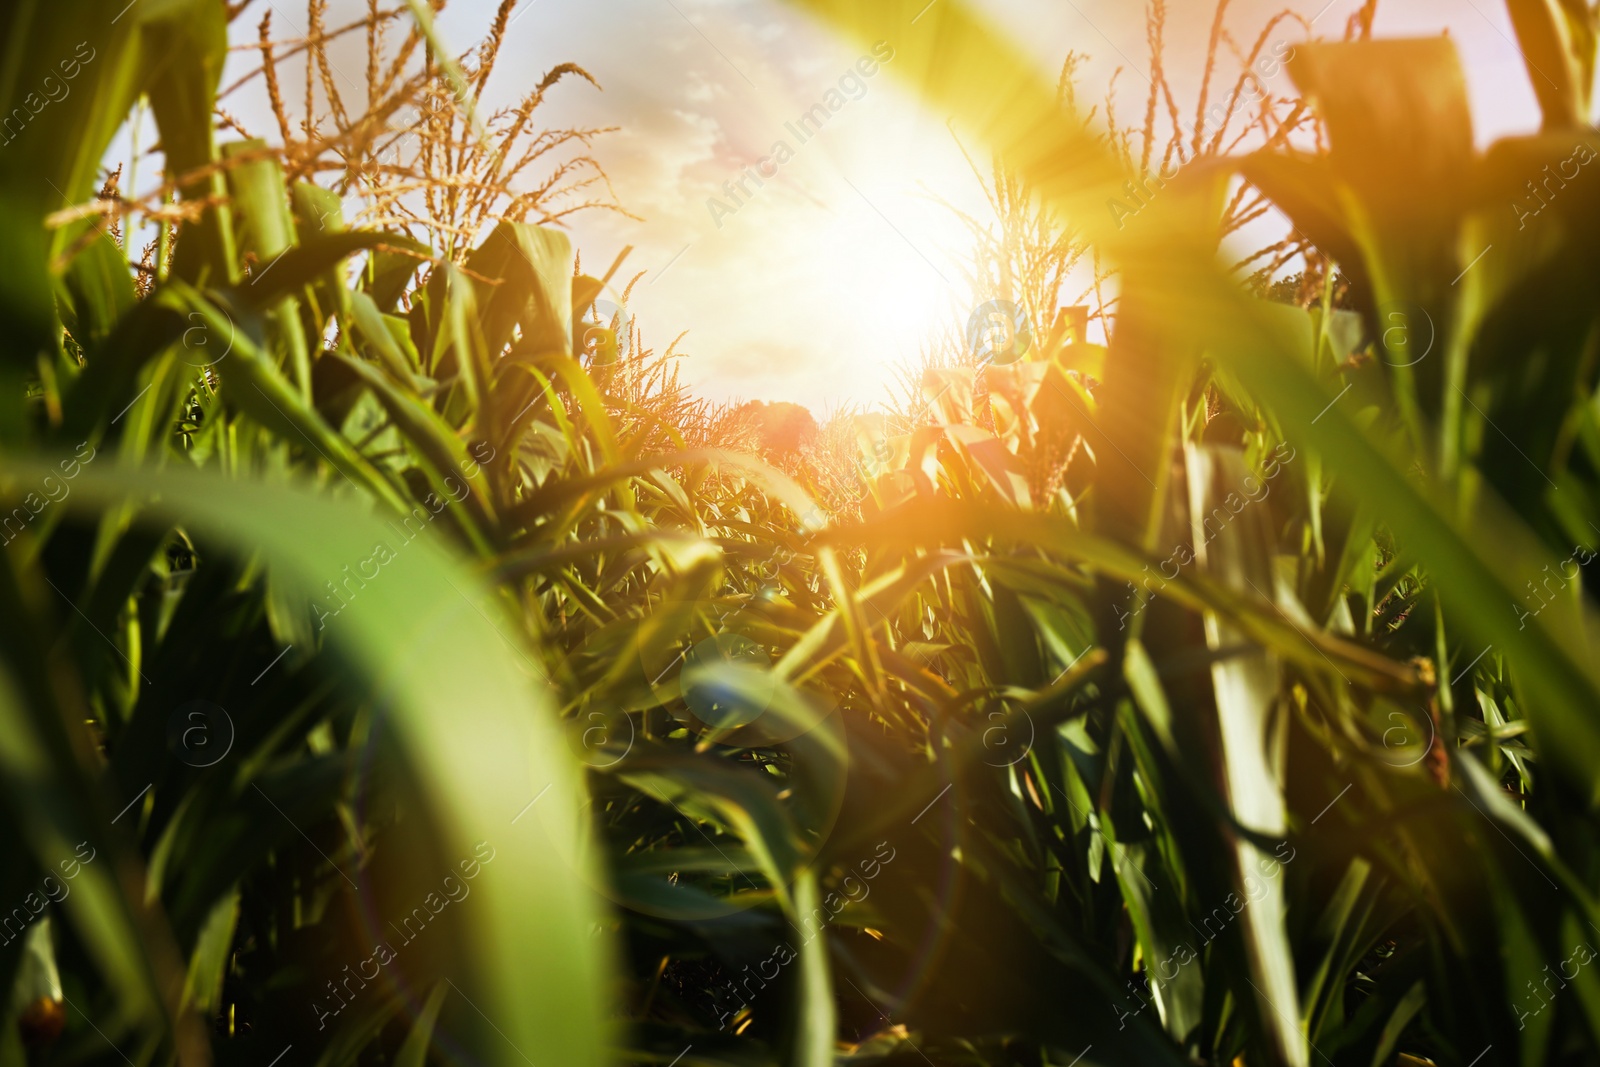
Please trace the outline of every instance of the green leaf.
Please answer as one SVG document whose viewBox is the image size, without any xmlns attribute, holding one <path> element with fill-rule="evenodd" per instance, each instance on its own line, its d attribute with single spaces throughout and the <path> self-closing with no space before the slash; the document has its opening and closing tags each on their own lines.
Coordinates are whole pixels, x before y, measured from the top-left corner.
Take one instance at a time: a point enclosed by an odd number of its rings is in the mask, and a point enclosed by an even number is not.
<svg viewBox="0 0 1600 1067">
<path fill-rule="evenodd" d="M 498 285 L 478 284 L 483 334 L 488 350 L 496 355 L 511 338 L 512 326 L 522 326 L 521 347 L 531 353 L 571 355 L 571 326 L 575 309 L 572 303 L 573 275 L 573 251 L 569 237 L 557 229 L 502 220 L 468 259 L 466 266 L 473 274 L 500 281 Z"/>
<path fill-rule="evenodd" d="M 1520 627 L 1513 607 L 1519 600 L 1506 575 L 1535 574 L 1557 562 L 1549 551 L 1488 493 L 1481 493 L 1470 507 L 1450 503 L 1437 486 L 1418 482 L 1409 474 L 1410 460 L 1385 454 L 1369 433 L 1314 382 L 1309 370 L 1279 356 L 1288 343 L 1230 291 L 1214 289 L 1207 321 L 1225 324 L 1218 354 L 1261 401 L 1277 412 L 1349 487 L 1357 487 L 1364 498 L 1384 501 L 1383 520 L 1412 557 L 1427 560 L 1441 601 L 1463 637 L 1479 649 L 1490 645 L 1516 667 L 1515 678 L 1541 754 L 1587 796 L 1600 803 L 1600 727 L 1591 710 L 1600 704 L 1600 685 L 1577 607 L 1554 604 L 1531 623 Z M 1499 611 L 1484 606 L 1510 605 Z"/>
<path fill-rule="evenodd" d="M 527 651 L 509 643 L 493 620 L 502 608 L 481 582 L 427 539 L 396 543 L 395 531 L 361 509 L 320 495 L 187 473 L 85 469 L 76 480 L 71 507 L 107 508 L 133 498 L 145 518 L 184 524 L 261 559 L 308 594 L 343 565 L 372 557 L 375 545 L 389 543 L 391 560 L 326 630 L 330 645 L 378 685 L 373 698 L 397 728 L 407 760 L 417 770 L 419 794 L 434 811 L 447 854 L 472 855 L 477 841 L 495 852 L 493 875 L 478 881 L 473 893 L 481 902 L 463 915 L 473 936 L 462 947 L 476 964 L 470 987 L 487 1020 L 481 1056 L 509 1067 L 527 1056 L 551 1063 L 598 1065 L 606 1061 L 605 976 L 611 959 L 594 933 L 600 912 L 580 815 L 582 789 Z M 45 758 L 18 748 L 13 730 L 2 731 L 10 751 L 29 771 L 5 777 L 18 783 L 35 781 Z M 53 468 L 37 461 L 11 460 L 11 475 L 36 480 Z M 85 942 L 106 949 L 125 942 L 108 932 Z M 465 719 L 440 712 L 463 705 L 474 709 Z M 89 897 L 81 880 L 70 901 Z"/>
<path fill-rule="evenodd" d="M 1447 36 L 1413 40 L 1365 40 L 1297 46 L 1289 71 L 1327 124 L 1330 147 L 1327 172 L 1334 184 L 1331 202 L 1340 205 L 1371 285 L 1370 298 L 1381 311 L 1422 309 L 1437 332 L 1438 358 L 1387 362 L 1397 399 L 1418 448 L 1428 448 L 1429 419 L 1438 419 L 1437 462 L 1448 471 L 1453 463 L 1454 413 L 1460 408 L 1455 387 L 1461 380 L 1466 347 L 1452 323 L 1460 291 L 1453 284 L 1466 264 L 1457 238 L 1470 185 L 1460 179 L 1474 164 L 1472 129 L 1464 79 L 1452 41 Z M 1407 180 L 1395 182 L 1392 159 L 1407 159 Z"/>
<path fill-rule="evenodd" d="M 1271 724 L 1279 701 L 1279 666 L 1269 652 L 1253 650 L 1211 663 L 1211 675 L 1221 746 L 1225 797 L 1236 820 L 1258 833 L 1280 836 L 1287 830 L 1287 810 L 1283 795 L 1281 733 Z M 1187 452 L 1191 533 L 1197 566 L 1237 592 L 1252 591 L 1276 605 L 1279 598 L 1273 566 L 1274 544 L 1263 509 L 1233 508 L 1234 498 L 1244 500 L 1246 469 L 1241 451 L 1230 447 L 1190 447 Z M 1265 880 L 1265 892 L 1239 914 L 1239 927 L 1246 951 L 1259 1028 L 1268 1036 L 1276 1057 L 1296 1067 L 1307 1067 L 1310 1053 L 1301 1021 L 1294 962 L 1285 928 L 1286 902 L 1282 880 Z M 1234 888 L 1241 893 L 1267 855 L 1251 841 L 1234 841 Z M 1214 652 L 1239 642 L 1243 635 L 1212 613 L 1204 615 L 1207 646 Z M 1210 524 L 1218 510 L 1226 519 L 1214 531 Z"/>
<path fill-rule="evenodd" d="M 446 982 L 440 981 L 434 985 L 416 1018 L 395 1060 L 395 1067 L 425 1067 L 427 1053 L 431 1044 L 433 1031 L 440 1009 L 449 990 Z"/>
<path fill-rule="evenodd" d="M 813 936 L 802 943 L 799 949 L 799 978 L 795 985 L 795 1001 L 790 1024 L 793 1030 L 786 1062 L 788 1067 L 833 1067 L 836 1025 L 834 997 L 824 929 L 819 929 Z M 821 904 L 816 871 L 808 868 L 796 880 L 794 887 L 795 911 L 804 917 L 812 914 Z"/>
<path fill-rule="evenodd" d="M 232 345 L 222 371 L 228 398 L 263 425 L 283 430 L 288 440 L 308 446 L 338 472 L 399 513 L 411 511 L 396 489 L 358 453 L 345 438 L 328 426 L 314 408 L 285 380 L 274 362 L 224 311 L 196 293 L 186 292 L 176 281 L 168 287 L 189 305 L 215 337 L 232 337 Z"/>
<path fill-rule="evenodd" d="M 184 991 L 184 1003 L 193 1005 L 197 1011 L 208 1015 L 217 1011 L 221 1004 L 223 981 L 233 948 L 233 939 L 239 911 L 239 894 L 236 887 L 216 902 L 204 924 L 192 953 Z"/>
<path fill-rule="evenodd" d="M 131 274 L 121 249 L 108 234 L 102 233 L 94 238 L 85 249 L 71 260 L 61 280 L 69 317 L 67 325 L 73 336 L 87 352 L 95 352 L 111 333 L 119 319 L 133 307 L 137 298 Z"/>
<path fill-rule="evenodd" d="M 1396 1004 L 1384 1026 L 1375 1052 L 1371 1060 L 1371 1067 L 1385 1067 L 1389 1064 L 1396 1045 L 1412 1019 L 1421 1011 L 1427 1000 L 1427 987 L 1423 981 L 1417 980 L 1407 991 Z"/>
<path fill-rule="evenodd" d="M 217 161 L 212 120 L 218 85 L 227 56 L 227 12 L 216 5 L 188 0 L 164 0 L 132 13 L 138 21 L 143 43 L 152 53 L 142 66 L 151 73 L 147 94 L 160 134 L 166 169 L 171 176 L 192 176 L 178 186 L 185 200 L 225 199 L 228 191 L 223 171 L 210 165 Z M 239 277 L 232 210 L 225 206 L 207 208 L 198 222 L 185 226 L 184 240 L 179 241 L 171 267 L 172 276 L 203 285 L 231 284 Z"/>
<path fill-rule="evenodd" d="M 761 871 L 793 920 L 804 914 L 792 893 L 806 851 L 792 822 L 776 797 L 777 790 L 761 777 L 721 761 L 681 756 L 668 750 L 652 751 L 637 748 L 616 770 L 617 775 L 640 791 L 677 811 L 684 818 L 716 822 L 741 838 Z M 743 871 L 739 872 L 749 888 L 760 889 Z"/>
<path fill-rule="evenodd" d="M 1542 110 L 1545 130 L 1577 129 L 1588 125 L 1595 70 L 1596 48 L 1596 14 L 1591 5 L 1578 0 L 1508 0 L 1507 6 L 1533 90 Z"/>
<path fill-rule="evenodd" d="M 236 290 L 238 297 L 245 306 L 259 308 L 269 306 L 279 298 L 319 279 L 344 259 L 355 253 L 385 246 L 408 250 L 410 255 L 380 252 L 379 256 L 390 255 L 408 265 L 410 274 L 432 254 L 426 245 L 401 235 L 378 231 L 352 230 L 325 234 L 296 245 L 269 263 L 263 263 L 252 280 Z"/>
</svg>

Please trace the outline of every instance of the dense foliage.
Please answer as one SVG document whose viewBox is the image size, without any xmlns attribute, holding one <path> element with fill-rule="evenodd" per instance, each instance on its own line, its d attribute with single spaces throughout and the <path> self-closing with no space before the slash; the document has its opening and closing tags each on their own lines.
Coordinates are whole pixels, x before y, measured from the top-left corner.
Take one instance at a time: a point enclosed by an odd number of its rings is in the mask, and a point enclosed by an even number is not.
<svg viewBox="0 0 1600 1067">
<path fill-rule="evenodd" d="M 511 3 L 480 51 L 450 60 L 420 2 L 363 23 L 406 27 L 392 67 L 370 63 L 365 105 L 324 95 L 337 135 L 288 120 L 264 20 L 263 65 L 284 143 L 244 139 L 216 102 L 231 17 L 216 0 L 142 0 L 112 18 L 88 0 L 0 3 L 0 199 L 0 423 L 5 551 L 0 556 L 0 973 L 13 988 L 0 1062 L 113 1064 L 673 1064 L 1588 1064 L 1600 1046 L 1599 680 L 1584 589 L 1600 539 L 1600 407 L 1595 403 L 1600 186 L 1590 185 L 1595 15 L 1581 0 L 1511 0 L 1546 128 L 1475 152 L 1460 69 L 1449 40 L 1370 41 L 1371 3 L 1343 43 L 1299 43 L 1287 67 L 1306 99 L 1266 123 L 1262 148 L 1235 156 L 1196 129 L 1162 157 L 1095 126 L 959 4 L 805 2 L 842 33 L 895 42 L 897 77 L 991 141 L 1012 219 L 1072 218 L 1073 241 L 1030 230 L 1058 265 L 1088 249 L 1119 271 L 1107 347 L 1052 318 L 1059 271 L 1026 295 L 1035 343 L 1014 363 L 928 368 L 907 411 L 857 420 L 851 478 L 797 453 L 841 436 L 776 408 L 718 414 L 683 394 L 601 276 L 579 270 L 552 190 L 591 164 L 553 164 L 539 196 L 513 193 L 508 164 L 557 68 L 512 112 L 477 116 Z M 1253 297 L 1217 264 L 1219 238 L 1260 202 L 1285 212 L 1308 270 Z M 121 196 L 98 172 L 113 135 L 146 102 L 157 123 L 168 181 L 154 206 Z M 347 225 L 340 195 L 365 183 L 385 219 Z M 137 266 L 118 224 L 133 212 L 160 236 Z M 403 187 L 448 173 L 473 177 L 415 199 Z M 1310 106 L 1318 123 L 1312 148 L 1292 140 Z M 765 459 L 719 447 L 724 433 L 765 449 Z M 1107 210 L 1136 180 L 1139 211 Z"/>
</svg>

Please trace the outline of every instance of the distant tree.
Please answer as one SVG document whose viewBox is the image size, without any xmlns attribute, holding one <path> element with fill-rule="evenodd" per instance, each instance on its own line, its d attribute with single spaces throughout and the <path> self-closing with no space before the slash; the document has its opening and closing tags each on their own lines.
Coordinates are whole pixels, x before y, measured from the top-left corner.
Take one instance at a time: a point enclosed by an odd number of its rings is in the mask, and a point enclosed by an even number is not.
<svg viewBox="0 0 1600 1067">
<path fill-rule="evenodd" d="M 735 417 L 750 429 L 757 441 L 762 452 L 772 456 L 786 456 L 795 454 L 815 442 L 819 431 L 815 418 L 806 407 L 791 402 L 779 401 L 775 402 L 751 401 L 737 407 Z"/>
</svg>

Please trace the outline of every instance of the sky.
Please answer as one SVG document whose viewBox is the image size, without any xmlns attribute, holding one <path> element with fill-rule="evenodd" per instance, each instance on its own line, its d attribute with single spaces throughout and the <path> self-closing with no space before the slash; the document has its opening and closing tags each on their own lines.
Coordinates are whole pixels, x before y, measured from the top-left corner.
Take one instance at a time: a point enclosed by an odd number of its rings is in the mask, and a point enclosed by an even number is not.
<svg viewBox="0 0 1600 1067">
<path fill-rule="evenodd" d="M 600 82 L 600 91 L 571 78 L 551 93 L 540 113 L 546 125 L 617 126 L 593 146 L 622 204 L 640 219 L 590 211 L 567 223 L 588 272 L 600 273 L 625 246 L 633 246 L 620 276 L 646 271 L 627 302 L 649 346 L 661 349 L 682 332 L 680 374 L 696 393 L 715 399 L 791 400 L 818 413 L 879 404 L 902 366 L 942 327 L 965 321 L 971 300 L 961 269 L 972 242 L 951 207 L 983 216 L 983 196 L 961 145 L 984 159 L 973 133 L 957 133 L 910 98 L 894 80 L 894 60 L 852 47 L 775 0 L 525 0 L 513 9 L 505 45 L 485 99 L 490 108 L 521 95 L 558 62 L 577 62 Z M 1052 81 L 1069 50 L 1089 55 L 1078 80 L 1084 98 L 1099 100 L 1117 71 L 1121 113 L 1132 118 L 1141 109 L 1148 76 L 1143 5 L 1122 0 L 984 0 L 974 6 L 1014 39 Z M 1468 76 L 1478 142 L 1537 127 L 1537 109 L 1502 5 L 1491 0 L 1391 0 L 1379 3 L 1376 36 L 1414 36 L 1447 32 L 1457 41 Z M 1167 32 L 1169 73 L 1177 90 L 1193 99 L 1213 7 L 1210 0 L 1172 0 Z M 438 22 L 442 34 L 459 51 L 482 37 L 498 5 L 490 0 L 452 0 Z M 1288 0 L 1322 34 L 1336 38 L 1361 0 Z M 1226 24 L 1247 46 L 1283 0 L 1234 0 Z M 809 108 L 844 101 L 803 143 L 792 128 Z M 271 0 L 279 35 L 304 25 L 303 6 Z M 735 190 L 741 173 L 764 158 L 766 179 Z M 327 23 L 335 26 L 365 8 L 335 1 Z M 238 52 L 225 81 L 248 69 L 254 57 Z M 236 38 L 259 18 L 257 2 L 233 28 Z M 793 152 L 777 163 L 772 153 L 779 140 Z"/>
</svg>

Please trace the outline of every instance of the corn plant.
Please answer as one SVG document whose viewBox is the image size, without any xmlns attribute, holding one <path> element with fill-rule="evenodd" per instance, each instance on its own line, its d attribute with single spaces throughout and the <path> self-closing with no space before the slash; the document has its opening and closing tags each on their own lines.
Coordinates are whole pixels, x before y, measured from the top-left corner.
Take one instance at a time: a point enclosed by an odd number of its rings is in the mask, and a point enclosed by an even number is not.
<svg viewBox="0 0 1600 1067">
<path fill-rule="evenodd" d="M 4 90 L 23 110 L 0 147 L 0 197 L 14 268 L 3 274 L 5 555 L 0 670 L 7 850 L 0 961 L 13 992 L 1 1050 L 13 1062 L 484 1060 L 509 1063 L 1582 1063 L 1597 1045 L 1594 678 L 1581 585 L 1594 549 L 1587 185 L 1594 21 L 1582 4 L 1511 4 L 1547 130 L 1476 153 L 1449 43 L 1369 41 L 1370 3 L 1341 43 L 1301 43 L 1287 68 L 1303 101 L 1264 100 L 1255 143 L 1177 136 L 1162 184 L 1132 218 L 1105 211 L 1162 150 L 1151 119 L 1137 141 L 1097 126 L 962 5 L 805 3 L 841 32 L 892 42 L 913 90 L 982 134 L 999 160 L 995 195 L 1031 221 L 1024 244 L 1102 259 L 1121 289 L 1104 347 L 1042 326 L 1024 360 L 918 376 L 914 418 L 850 423 L 862 451 L 854 485 L 832 463 L 852 434 L 829 426 L 822 461 L 770 463 L 720 447 L 737 419 L 687 398 L 627 313 L 598 312 L 625 264 L 585 274 L 548 201 L 512 185 L 506 171 L 543 90 L 487 122 L 475 109 L 511 7 L 502 4 L 482 51 L 452 59 L 421 4 L 330 30 L 313 3 L 303 73 L 317 80 L 331 33 L 366 32 L 371 60 L 364 101 L 308 89 L 298 125 L 284 99 L 270 21 L 256 28 L 281 144 L 253 139 L 216 105 L 231 8 L 180 0 L 110 16 L 70 1 L 5 8 Z M 1288 302 L 1251 298 L 1217 250 L 1221 235 L 1269 201 L 1291 218 L 1308 267 Z M 158 124 L 167 174 L 155 204 L 127 197 L 96 173 L 110 138 L 142 97 Z M 121 242 L 135 213 L 160 233 L 138 267 Z M 408 156 L 385 155 L 416 117 L 427 133 Z M 361 187 L 376 210 L 346 219 L 339 197 Z M 1004 243 L 979 261 L 1014 267 Z"/>
</svg>

